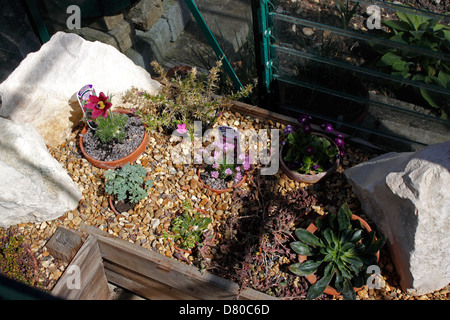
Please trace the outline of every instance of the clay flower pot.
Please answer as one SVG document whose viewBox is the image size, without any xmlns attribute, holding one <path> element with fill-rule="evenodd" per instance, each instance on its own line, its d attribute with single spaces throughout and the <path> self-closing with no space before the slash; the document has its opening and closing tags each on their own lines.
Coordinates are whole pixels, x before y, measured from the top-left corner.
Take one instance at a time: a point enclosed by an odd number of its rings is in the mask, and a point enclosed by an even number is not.
<svg viewBox="0 0 450 320">
<path fill-rule="evenodd" d="M 302 174 L 292 170 L 286 164 L 283 159 L 284 155 L 283 152 L 287 146 L 282 146 L 280 150 L 280 166 L 284 173 L 290 178 L 296 181 L 305 183 L 309 184 L 313 184 L 318 182 L 328 177 L 336 171 L 338 167 L 341 159 L 337 157 L 333 165 L 327 170 L 317 174 Z M 338 148 L 334 141 L 326 136 L 319 133 L 312 133 L 314 134 L 323 137 L 327 139 L 338 149 Z"/>
<path fill-rule="evenodd" d="M 232 191 L 234 188 L 239 187 L 246 181 L 247 177 L 246 173 L 239 182 L 231 187 L 232 188 L 222 189 L 214 189 L 205 184 L 201 178 L 200 170 L 198 170 L 198 178 L 202 185 L 206 188 L 214 192 L 214 193 L 219 194 L 227 192 Z"/>
<path fill-rule="evenodd" d="M 367 230 L 367 232 L 371 232 L 372 230 L 368 223 L 365 220 L 358 216 L 353 214 L 352 216 L 352 220 L 358 220 L 360 221 L 363 228 Z M 340 294 L 338 291 L 330 286 L 327 286 L 324 292 L 324 293 L 335 296 L 339 296 Z M 317 278 L 315 274 L 310 274 L 306 276 L 306 278 L 310 284 L 314 284 L 317 280 Z M 313 233 L 318 230 L 318 229 L 314 223 L 311 223 L 307 228 L 306 230 L 312 233 Z M 298 261 L 301 263 L 307 260 L 307 256 L 299 255 L 298 256 Z M 378 263 L 379 261 L 380 254 L 379 250 L 376 254 L 377 260 Z M 362 289 L 362 287 L 358 288 L 354 287 L 355 292 L 356 292 Z M 376 236 L 375 239 L 373 240 L 376 240 Z"/>
<path fill-rule="evenodd" d="M 109 195 L 109 204 L 112 211 L 117 215 L 121 214 L 121 212 L 119 212 L 116 208 L 114 204 L 114 199 L 112 195 Z M 134 204 L 132 208 L 135 208 L 133 207 L 137 204 Z"/>
<path fill-rule="evenodd" d="M 99 168 L 106 169 L 114 169 L 122 166 L 126 164 L 134 161 L 145 151 L 148 141 L 148 135 L 146 131 L 144 132 L 144 136 L 142 141 L 140 145 L 132 152 L 128 155 L 120 159 L 112 161 L 100 161 L 93 158 L 86 153 L 83 144 L 83 135 L 87 132 L 89 128 L 85 126 L 80 134 L 80 138 L 79 142 L 81 151 L 86 159 L 93 165 Z M 134 113 L 130 110 L 122 109 L 116 109 L 112 112 L 129 114 L 130 115 Z"/>
</svg>

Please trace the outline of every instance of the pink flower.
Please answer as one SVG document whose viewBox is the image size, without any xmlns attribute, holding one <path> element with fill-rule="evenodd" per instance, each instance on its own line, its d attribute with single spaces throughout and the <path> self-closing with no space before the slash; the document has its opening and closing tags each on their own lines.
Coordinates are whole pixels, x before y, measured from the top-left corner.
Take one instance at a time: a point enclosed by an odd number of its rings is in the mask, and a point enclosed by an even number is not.
<svg viewBox="0 0 450 320">
<path fill-rule="evenodd" d="M 235 181 L 237 181 L 237 182 L 241 180 L 242 178 L 242 177 L 241 173 L 237 173 L 235 177 Z"/>
<path fill-rule="evenodd" d="M 233 171 L 229 168 L 228 168 L 224 171 L 225 173 L 225 174 L 229 175 L 233 174 Z"/>
<path fill-rule="evenodd" d="M 92 119 L 96 119 L 97 117 L 101 116 L 106 119 L 108 110 L 112 105 L 112 103 L 108 102 L 109 97 L 105 96 L 104 92 L 100 92 L 99 96 L 91 95 L 89 97 L 89 103 L 86 104 L 86 108 L 89 109 L 93 110 L 92 113 Z"/>
<path fill-rule="evenodd" d="M 212 171 L 211 173 L 211 177 L 216 178 L 216 180 L 219 176 L 219 172 L 217 171 Z"/>
<path fill-rule="evenodd" d="M 221 166 L 217 163 L 215 163 L 211 166 L 215 169 L 217 169 Z"/>
<path fill-rule="evenodd" d="M 177 126 L 177 132 L 180 134 L 185 134 L 187 131 L 186 124 L 180 124 L 178 125 Z"/>
<path fill-rule="evenodd" d="M 245 171 L 246 169 L 246 171 L 250 169 L 250 164 L 248 159 L 245 159 L 247 160 L 243 163 L 243 167 Z"/>
</svg>

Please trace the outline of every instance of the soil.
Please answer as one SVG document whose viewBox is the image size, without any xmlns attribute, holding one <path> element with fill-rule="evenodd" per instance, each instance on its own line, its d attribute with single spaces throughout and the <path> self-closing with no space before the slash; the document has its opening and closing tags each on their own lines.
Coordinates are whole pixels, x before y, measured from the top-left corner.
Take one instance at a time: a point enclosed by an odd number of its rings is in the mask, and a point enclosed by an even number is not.
<svg viewBox="0 0 450 320">
<path fill-rule="evenodd" d="M 93 158 L 100 161 L 114 161 L 125 157 L 138 148 L 144 138 L 145 128 L 138 116 L 129 116 L 128 122 L 125 126 L 125 130 L 127 134 L 125 138 L 121 143 L 114 139 L 112 142 L 106 143 L 102 143 L 99 139 L 94 136 L 95 132 L 91 129 L 86 132 L 83 137 L 83 145 L 86 153 Z"/>
</svg>

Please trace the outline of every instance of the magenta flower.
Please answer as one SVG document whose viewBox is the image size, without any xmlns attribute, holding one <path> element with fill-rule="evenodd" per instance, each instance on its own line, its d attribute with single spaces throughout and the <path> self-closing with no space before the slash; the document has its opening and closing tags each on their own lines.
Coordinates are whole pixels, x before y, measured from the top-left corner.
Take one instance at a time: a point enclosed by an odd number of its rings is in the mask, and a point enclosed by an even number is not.
<svg viewBox="0 0 450 320">
<path fill-rule="evenodd" d="M 344 147 L 345 144 L 343 138 L 339 137 L 337 138 L 335 138 L 335 142 L 338 147 L 340 148 Z"/>
<path fill-rule="evenodd" d="M 105 96 L 104 92 L 100 92 L 99 96 L 90 95 L 89 98 L 89 103 L 86 104 L 86 108 L 89 109 L 93 110 L 92 113 L 92 119 L 96 119 L 97 117 L 102 116 L 103 118 L 107 118 L 107 113 L 108 109 L 112 106 L 112 103 L 108 102 L 109 97 Z"/>
<path fill-rule="evenodd" d="M 233 171 L 229 168 L 228 168 L 224 171 L 225 173 L 225 174 L 229 175 L 233 174 Z"/>
<path fill-rule="evenodd" d="M 303 129 L 304 133 L 310 133 L 312 130 L 311 125 L 309 123 L 305 123 L 304 125 L 303 123 Z"/>
<path fill-rule="evenodd" d="M 310 122 L 309 121 L 313 118 L 310 116 L 306 115 L 302 115 L 298 118 L 298 122 L 301 124 L 305 124 Z"/>
<path fill-rule="evenodd" d="M 184 134 L 188 131 L 187 130 L 186 124 L 179 124 L 178 126 L 177 124 L 177 129 L 176 131 L 180 134 Z"/>
<path fill-rule="evenodd" d="M 312 155 L 313 154 L 315 150 L 313 146 L 310 146 L 306 147 L 305 151 L 308 155 Z"/>
<path fill-rule="evenodd" d="M 211 177 L 216 178 L 216 180 L 219 176 L 219 172 L 217 171 L 212 171 L 211 173 Z"/>
<path fill-rule="evenodd" d="M 322 124 L 321 127 L 323 130 L 329 133 L 333 132 L 334 130 L 334 129 L 331 124 L 332 123 L 327 123 L 329 122 Z"/>
</svg>

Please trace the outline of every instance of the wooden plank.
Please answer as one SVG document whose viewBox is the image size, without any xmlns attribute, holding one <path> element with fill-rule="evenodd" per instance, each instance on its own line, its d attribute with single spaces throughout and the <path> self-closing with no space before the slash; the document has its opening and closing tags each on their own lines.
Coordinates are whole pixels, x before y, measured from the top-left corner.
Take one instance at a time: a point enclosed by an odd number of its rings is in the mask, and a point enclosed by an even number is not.
<svg viewBox="0 0 450 320">
<path fill-rule="evenodd" d="M 71 300 L 101 300 L 110 299 L 110 294 L 99 248 L 95 237 L 89 236 L 85 243 L 81 247 L 53 289 L 52 294 L 61 298 Z"/>
<path fill-rule="evenodd" d="M 273 297 L 246 287 L 238 297 L 239 289 L 237 284 L 214 275 L 208 272 L 201 273 L 198 269 L 194 267 L 133 244 L 129 242 L 84 224 L 80 227 L 86 232 L 97 239 L 102 257 L 105 263 L 111 262 L 118 267 L 128 269 L 151 281 L 165 284 L 170 287 L 180 291 L 189 297 L 197 299 L 211 299 L 215 300 L 232 299 L 236 297 L 240 299 L 277 299 Z"/>
<path fill-rule="evenodd" d="M 69 230 L 62 227 L 58 227 L 58 228 L 50 239 L 46 244 L 47 251 L 54 257 L 61 260 L 66 263 L 70 263 L 70 262 L 83 244 L 83 240 L 80 234 Z"/>
<path fill-rule="evenodd" d="M 196 298 L 186 294 L 186 293 L 169 286 L 165 284 L 137 273 L 135 271 L 127 269 L 122 266 L 119 266 L 105 260 L 104 265 L 106 276 L 109 282 L 119 286 L 137 294 L 142 297 L 151 300 L 193 300 Z"/>
</svg>

